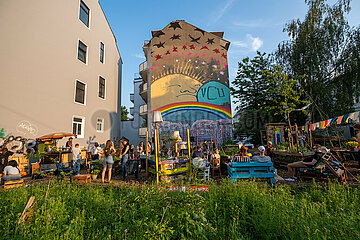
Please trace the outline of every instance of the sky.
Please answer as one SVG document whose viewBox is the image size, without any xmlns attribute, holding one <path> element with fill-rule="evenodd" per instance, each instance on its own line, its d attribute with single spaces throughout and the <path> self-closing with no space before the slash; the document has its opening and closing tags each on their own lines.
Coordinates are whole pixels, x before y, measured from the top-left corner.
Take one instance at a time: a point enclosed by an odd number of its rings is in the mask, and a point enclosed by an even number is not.
<svg viewBox="0 0 360 240">
<path fill-rule="evenodd" d="M 230 82 L 235 78 L 239 61 L 246 57 L 254 57 L 257 51 L 272 53 L 280 42 L 288 39 L 287 34 L 283 32 L 284 25 L 294 19 L 303 19 L 307 11 L 307 7 L 304 0 L 222 0 L 218 1 L 212 0 L 154 0 L 150 1 L 136 0 L 129 1 L 121 0 L 99 0 L 116 38 L 121 57 L 123 61 L 122 104 L 128 108 L 133 105 L 130 101 L 130 95 L 134 90 L 133 82 L 134 76 L 139 70 L 139 64 L 145 60 L 142 48 L 144 41 L 151 39 L 151 31 L 162 29 L 173 20 L 184 20 L 206 31 L 224 31 L 224 39 L 231 42 L 228 55 Z M 360 0 L 353 0 L 351 5 L 352 9 L 348 17 L 350 25 L 360 25 Z"/>
</svg>

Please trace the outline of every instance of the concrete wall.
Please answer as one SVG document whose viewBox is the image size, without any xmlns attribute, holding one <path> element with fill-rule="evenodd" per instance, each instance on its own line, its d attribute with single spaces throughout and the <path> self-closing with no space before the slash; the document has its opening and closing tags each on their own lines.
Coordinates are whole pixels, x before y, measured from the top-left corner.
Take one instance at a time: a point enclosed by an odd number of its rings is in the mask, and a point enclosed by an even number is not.
<svg viewBox="0 0 360 240">
<path fill-rule="evenodd" d="M 72 119 L 74 115 L 85 117 L 85 138 L 74 140 L 84 146 L 95 141 L 102 143 L 114 135 L 110 130 L 111 125 L 118 122 L 115 118 L 111 121 L 111 116 L 117 113 L 118 89 L 118 62 L 120 58 L 115 39 L 102 10 L 97 0 L 83 0 L 90 9 L 90 23 L 89 28 L 79 20 L 79 14 L 80 0 L 38 0 L 34 1 L 22 0 L 0 1 L 0 29 L 1 33 L 0 56 L 0 65 L 2 92 L 0 96 L 0 128 L 4 128 L 10 134 L 16 136 L 21 135 L 28 138 L 33 138 L 55 132 L 72 132 Z M 74 102 L 76 79 L 87 84 L 86 99 L 86 106 Z M 77 59 L 78 43 L 79 39 L 88 46 L 87 65 Z M 106 96 L 105 100 L 98 97 L 98 83 L 99 75 L 106 79 Z M 103 133 L 96 132 L 96 117 L 105 118 L 105 129 Z M 105 60 L 104 64 L 99 61 L 100 49 L 100 42 L 105 43 Z M 29 128 L 18 128 L 21 122 L 28 124 Z M 26 129 L 34 129 L 27 132 Z"/>
</svg>

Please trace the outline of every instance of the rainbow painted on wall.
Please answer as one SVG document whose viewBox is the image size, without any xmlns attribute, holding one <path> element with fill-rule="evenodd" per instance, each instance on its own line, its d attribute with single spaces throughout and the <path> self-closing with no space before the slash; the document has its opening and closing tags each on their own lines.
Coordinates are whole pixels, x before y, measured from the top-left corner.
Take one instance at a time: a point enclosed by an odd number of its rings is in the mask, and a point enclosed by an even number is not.
<svg viewBox="0 0 360 240">
<path fill-rule="evenodd" d="M 174 103 L 163 106 L 155 110 L 156 111 L 161 111 L 162 115 L 165 116 L 170 113 L 182 110 L 196 110 L 209 112 L 214 113 L 223 119 L 230 119 L 232 118 L 231 109 L 221 106 L 213 104 L 202 102 L 181 102 L 177 103 Z"/>
</svg>

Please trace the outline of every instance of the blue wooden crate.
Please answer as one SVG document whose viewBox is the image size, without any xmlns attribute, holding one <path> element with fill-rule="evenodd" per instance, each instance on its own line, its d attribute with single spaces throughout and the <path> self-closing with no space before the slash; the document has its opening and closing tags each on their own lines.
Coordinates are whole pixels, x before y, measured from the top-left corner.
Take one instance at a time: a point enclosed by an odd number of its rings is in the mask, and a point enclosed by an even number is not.
<svg viewBox="0 0 360 240">
<path fill-rule="evenodd" d="M 276 184 L 275 173 L 275 167 L 274 169 L 273 164 L 271 161 L 267 162 L 261 162 L 251 161 L 249 162 L 232 162 L 227 165 L 228 174 L 231 180 L 234 182 L 238 179 L 257 178 L 264 179 L 268 179 L 268 180 L 270 184 L 275 186 Z"/>
</svg>

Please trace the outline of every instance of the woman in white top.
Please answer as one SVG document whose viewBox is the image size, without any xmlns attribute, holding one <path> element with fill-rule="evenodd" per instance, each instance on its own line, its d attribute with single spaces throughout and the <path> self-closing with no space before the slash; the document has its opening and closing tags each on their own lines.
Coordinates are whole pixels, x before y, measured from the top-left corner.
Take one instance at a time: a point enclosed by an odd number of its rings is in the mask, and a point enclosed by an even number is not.
<svg viewBox="0 0 360 240">
<path fill-rule="evenodd" d="M 17 162 L 15 160 L 11 160 L 10 162 L 9 160 L 9 165 L 4 168 L 3 174 L 4 174 L 1 179 L 1 186 L 4 182 L 5 181 L 13 180 L 17 180 L 21 179 L 21 176 L 19 170 L 17 166 Z"/>
</svg>

